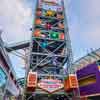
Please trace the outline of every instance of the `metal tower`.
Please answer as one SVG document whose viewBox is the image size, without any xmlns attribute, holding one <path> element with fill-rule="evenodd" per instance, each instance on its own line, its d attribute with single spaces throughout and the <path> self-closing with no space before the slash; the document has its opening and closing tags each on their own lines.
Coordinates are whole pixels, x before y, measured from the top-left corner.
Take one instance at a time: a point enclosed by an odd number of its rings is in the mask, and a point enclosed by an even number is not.
<svg viewBox="0 0 100 100">
<path fill-rule="evenodd" d="M 33 26 L 32 31 L 32 35 L 30 45 L 30 53 L 29 66 L 27 70 L 26 77 L 27 79 L 28 72 L 31 70 L 38 73 L 38 79 L 45 78 L 43 77 L 48 77 L 49 75 L 55 77 L 55 78 L 63 80 L 65 74 L 66 76 L 69 72 L 69 68 L 71 67 L 72 55 L 71 45 L 68 31 L 68 27 L 66 19 L 67 15 L 66 17 L 65 11 L 64 0 L 37 0 L 37 2 L 35 12 L 35 17 Z M 41 90 L 36 89 L 37 93 L 39 94 Z M 64 66 L 66 63 L 66 69 L 65 71 Z M 25 93 L 27 94 L 27 89 Z M 32 93 L 29 94 L 32 95 Z"/>
</svg>

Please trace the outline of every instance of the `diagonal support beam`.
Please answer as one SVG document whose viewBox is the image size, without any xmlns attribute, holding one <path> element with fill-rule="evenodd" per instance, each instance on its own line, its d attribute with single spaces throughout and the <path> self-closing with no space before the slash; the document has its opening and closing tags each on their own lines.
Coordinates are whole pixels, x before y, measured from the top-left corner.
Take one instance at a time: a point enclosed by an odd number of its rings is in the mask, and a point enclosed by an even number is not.
<svg viewBox="0 0 100 100">
<path fill-rule="evenodd" d="M 36 66 L 35 65 L 33 69 L 34 71 L 37 67 L 39 65 L 49 57 L 57 50 L 63 45 L 64 45 L 64 41 L 60 46 L 56 48 L 53 52 L 49 53 L 47 57 L 45 57 L 41 62 L 40 60 L 40 64 L 39 62 Z"/>
</svg>

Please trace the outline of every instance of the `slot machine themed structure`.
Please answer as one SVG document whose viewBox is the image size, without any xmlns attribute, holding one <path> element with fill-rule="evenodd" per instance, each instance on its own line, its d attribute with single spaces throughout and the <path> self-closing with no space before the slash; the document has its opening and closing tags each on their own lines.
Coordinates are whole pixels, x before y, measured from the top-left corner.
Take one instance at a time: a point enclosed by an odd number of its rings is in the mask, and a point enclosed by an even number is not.
<svg viewBox="0 0 100 100">
<path fill-rule="evenodd" d="M 35 20 L 33 24 L 32 32 L 32 36 L 30 46 L 30 57 L 29 68 L 27 74 L 26 90 L 26 98 L 30 96 L 33 92 L 36 93 L 39 91 L 42 91 L 42 93 L 46 93 L 51 94 L 57 92 L 63 91 L 62 93 L 64 93 L 64 74 L 66 76 L 68 66 L 70 68 L 72 57 L 72 53 L 69 35 L 68 32 L 68 27 L 66 21 L 64 6 L 64 0 L 37 0 L 37 2 L 35 14 Z M 67 65 L 66 72 L 63 67 L 65 64 Z M 29 91 L 30 93 L 31 94 L 27 94 Z M 35 75 L 34 73 L 35 71 Z"/>
</svg>

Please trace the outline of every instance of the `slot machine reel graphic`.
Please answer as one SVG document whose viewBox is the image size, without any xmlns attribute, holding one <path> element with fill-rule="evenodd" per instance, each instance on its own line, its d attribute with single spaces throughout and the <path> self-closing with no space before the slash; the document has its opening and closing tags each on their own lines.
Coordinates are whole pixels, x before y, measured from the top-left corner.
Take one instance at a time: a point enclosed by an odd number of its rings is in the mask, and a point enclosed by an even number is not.
<svg viewBox="0 0 100 100">
<path fill-rule="evenodd" d="M 60 33 L 59 35 L 59 39 L 64 40 L 65 38 L 65 37 L 64 33 Z"/>
<path fill-rule="evenodd" d="M 36 12 L 37 17 L 38 16 L 41 16 L 42 14 L 42 12 L 40 8 L 38 8 Z"/>
<path fill-rule="evenodd" d="M 62 23 L 58 23 L 58 27 L 61 29 L 64 29 L 64 24 Z"/>
<path fill-rule="evenodd" d="M 38 18 L 38 19 L 35 20 L 35 24 L 37 25 L 41 25 L 42 24 L 42 20 Z"/>
<path fill-rule="evenodd" d="M 42 41 L 40 45 L 41 45 L 42 48 L 46 48 L 48 46 L 48 42 L 44 40 L 45 41 Z"/>
<path fill-rule="evenodd" d="M 52 17 L 56 16 L 55 15 L 55 11 L 54 11 L 50 9 L 46 11 L 45 16 Z"/>
<path fill-rule="evenodd" d="M 45 25 L 45 28 L 48 30 L 50 30 L 52 26 L 51 24 L 47 22 Z"/>
<path fill-rule="evenodd" d="M 50 38 L 53 39 L 59 39 L 59 32 L 50 32 Z"/>
<path fill-rule="evenodd" d="M 38 37 L 42 36 L 41 35 L 41 31 L 38 29 L 36 29 L 33 34 L 33 36 Z"/>
<path fill-rule="evenodd" d="M 64 19 L 64 15 L 60 14 L 62 13 L 57 13 L 57 18 L 60 19 Z"/>
</svg>

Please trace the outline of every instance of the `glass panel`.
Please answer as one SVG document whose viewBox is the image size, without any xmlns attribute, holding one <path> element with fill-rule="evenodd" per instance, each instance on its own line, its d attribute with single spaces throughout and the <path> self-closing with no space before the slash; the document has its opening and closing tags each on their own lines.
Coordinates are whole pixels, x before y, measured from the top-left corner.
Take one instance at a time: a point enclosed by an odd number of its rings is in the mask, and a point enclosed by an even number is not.
<svg viewBox="0 0 100 100">
<path fill-rule="evenodd" d="M 0 87 L 1 87 L 6 83 L 7 79 L 7 75 L 6 74 L 0 66 Z"/>
</svg>

